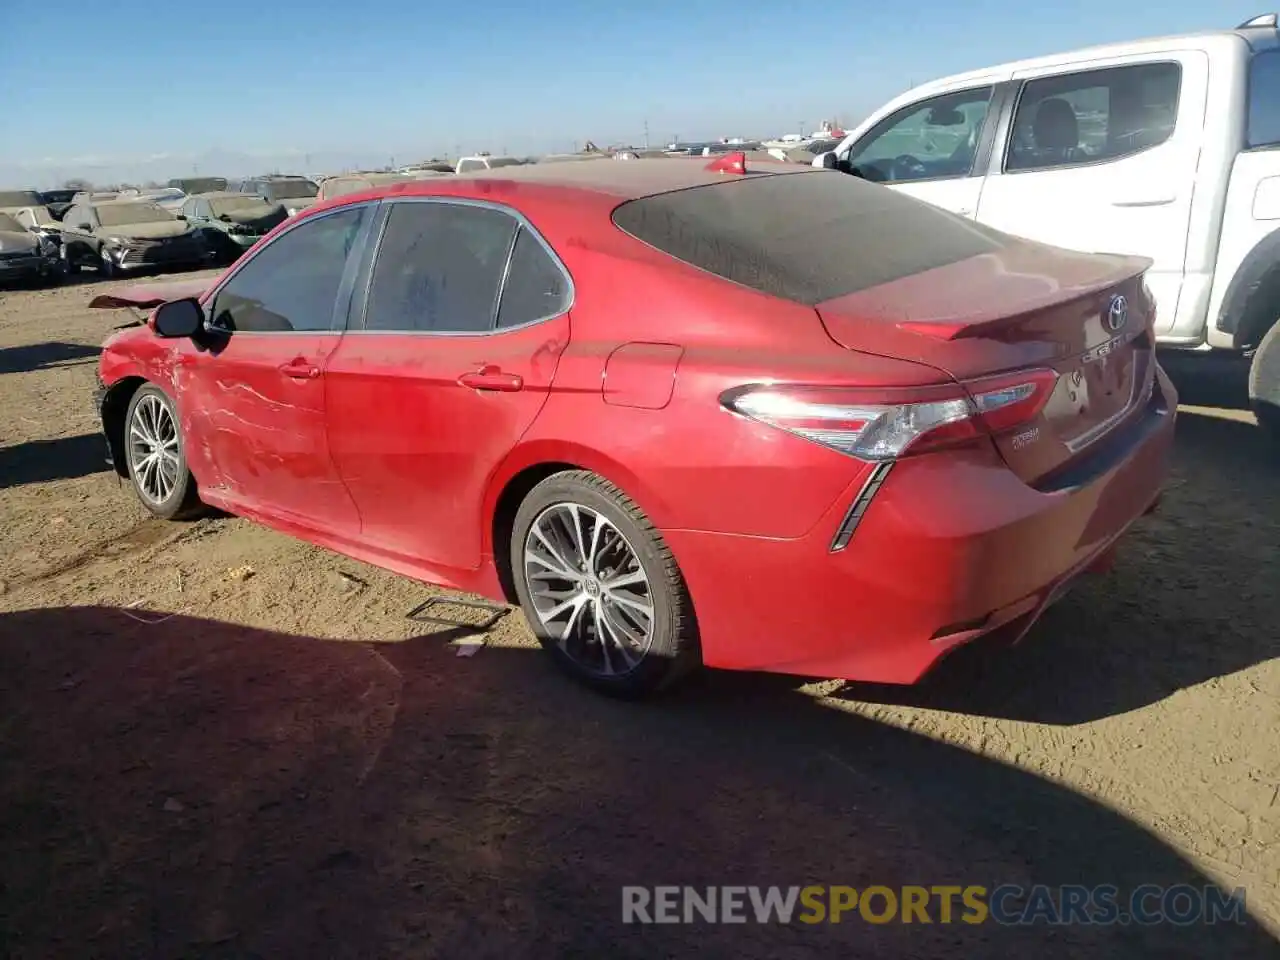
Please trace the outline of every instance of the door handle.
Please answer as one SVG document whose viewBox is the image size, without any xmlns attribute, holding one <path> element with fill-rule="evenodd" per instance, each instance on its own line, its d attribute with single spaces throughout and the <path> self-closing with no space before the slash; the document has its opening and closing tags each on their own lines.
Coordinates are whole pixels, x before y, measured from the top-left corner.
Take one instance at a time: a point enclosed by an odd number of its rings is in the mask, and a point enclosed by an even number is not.
<svg viewBox="0 0 1280 960">
<path fill-rule="evenodd" d="M 513 392 L 520 391 L 523 387 L 523 378 L 518 375 L 503 372 L 498 366 L 487 365 L 478 371 L 465 373 L 457 378 L 457 384 L 479 390 L 484 390 L 506 392 Z"/>
<path fill-rule="evenodd" d="M 311 364 L 302 358 L 297 358 L 280 366 L 279 371 L 286 376 L 296 379 L 314 379 L 320 377 L 320 369 Z"/>
</svg>

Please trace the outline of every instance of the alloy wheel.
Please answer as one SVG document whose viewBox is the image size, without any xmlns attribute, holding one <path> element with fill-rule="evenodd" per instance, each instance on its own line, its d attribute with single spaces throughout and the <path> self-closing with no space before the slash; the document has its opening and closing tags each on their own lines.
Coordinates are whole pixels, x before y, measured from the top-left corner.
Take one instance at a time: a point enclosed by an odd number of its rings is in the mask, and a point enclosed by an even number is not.
<svg viewBox="0 0 1280 960">
<path fill-rule="evenodd" d="M 652 588 L 635 550 L 617 526 L 600 513 L 580 504 L 569 502 L 550 505 L 536 517 L 526 537 L 524 547 L 524 573 L 533 607 L 545 631 L 557 642 L 561 650 L 584 669 L 603 677 L 621 677 L 637 669 L 652 644 L 655 614 Z"/>
<path fill-rule="evenodd" d="M 181 474 L 177 427 L 169 407 L 157 394 L 147 394 L 136 405 L 129 427 L 128 448 L 129 463 L 137 488 L 145 500 L 155 505 L 164 504 L 172 494 Z"/>
</svg>

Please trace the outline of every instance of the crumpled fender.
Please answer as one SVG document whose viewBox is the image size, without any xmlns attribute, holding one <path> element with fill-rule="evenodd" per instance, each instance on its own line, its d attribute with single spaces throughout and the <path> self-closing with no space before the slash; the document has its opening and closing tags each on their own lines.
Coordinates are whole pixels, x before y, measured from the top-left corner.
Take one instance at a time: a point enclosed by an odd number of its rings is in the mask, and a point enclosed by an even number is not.
<svg viewBox="0 0 1280 960">
<path fill-rule="evenodd" d="M 90 300 L 89 308 L 123 308 L 127 307 L 152 308 L 166 302 L 200 297 L 216 283 L 217 276 L 179 281 L 143 283 L 130 285 L 111 292 L 99 295 Z"/>
</svg>

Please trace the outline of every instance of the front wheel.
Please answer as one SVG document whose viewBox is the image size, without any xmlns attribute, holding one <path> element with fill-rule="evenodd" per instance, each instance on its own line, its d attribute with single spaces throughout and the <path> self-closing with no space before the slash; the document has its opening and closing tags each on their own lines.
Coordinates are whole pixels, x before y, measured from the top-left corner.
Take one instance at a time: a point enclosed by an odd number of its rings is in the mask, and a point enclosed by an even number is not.
<svg viewBox="0 0 1280 960">
<path fill-rule="evenodd" d="M 1249 394 L 1251 406 L 1259 423 L 1275 440 L 1280 441 L 1280 321 L 1272 326 L 1256 349 L 1249 372 Z"/>
<path fill-rule="evenodd" d="M 588 471 L 558 473 L 536 485 L 517 510 L 510 549 L 513 575 L 520 603 L 538 639 L 557 664 L 575 678 L 600 691 L 627 698 L 640 697 L 671 685 L 698 663 L 696 626 L 689 594 L 674 558 L 660 535 L 640 509 L 613 484 Z"/>
<path fill-rule="evenodd" d="M 147 384 L 137 390 L 128 406 L 124 426 L 124 446 L 129 477 L 139 498 L 150 513 L 162 519 L 178 519 L 198 513 L 200 505 L 195 480 L 188 468 L 176 411 L 172 401 L 158 386 Z"/>
</svg>

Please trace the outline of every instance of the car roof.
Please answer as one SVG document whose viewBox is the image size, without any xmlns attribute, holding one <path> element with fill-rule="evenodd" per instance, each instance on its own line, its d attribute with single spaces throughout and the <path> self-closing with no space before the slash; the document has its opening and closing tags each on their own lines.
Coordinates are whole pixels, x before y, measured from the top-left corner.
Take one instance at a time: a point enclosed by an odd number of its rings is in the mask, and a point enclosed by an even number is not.
<svg viewBox="0 0 1280 960">
<path fill-rule="evenodd" d="M 250 194 L 246 194 L 234 191 L 212 191 L 208 192 L 187 195 L 187 199 L 195 199 L 195 198 L 208 200 L 215 199 L 231 199 L 229 198 L 242 199 L 255 196 Z"/>
<path fill-rule="evenodd" d="M 935 85 L 951 85 L 957 82 L 986 79 L 993 75 L 1050 67 L 1082 60 L 1104 59 L 1111 57 L 1173 50 L 1193 44 L 1219 44 L 1243 41 L 1253 47 L 1276 45 L 1277 29 L 1266 27 L 1249 27 L 1157 36 L 1060 51 L 1052 54 L 995 64 L 978 69 L 936 78 L 916 86 L 913 91 L 922 91 Z"/>
<path fill-rule="evenodd" d="M 473 171 L 446 178 L 415 180 L 377 188 L 373 194 L 379 196 L 431 195 L 443 193 L 456 194 L 475 184 L 475 188 L 466 192 L 478 193 L 489 185 L 498 183 L 525 184 L 607 196 L 627 200 L 693 187 L 725 182 L 728 178 L 742 178 L 743 174 L 720 173 L 709 170 L 707 158 L 653 158 L 621 162 L 532 164 Z M 748 160 L 746 177 L 811 174 L 821 173 L 813 167 L 765 162 L 753 164 Z"/>
</svg>

